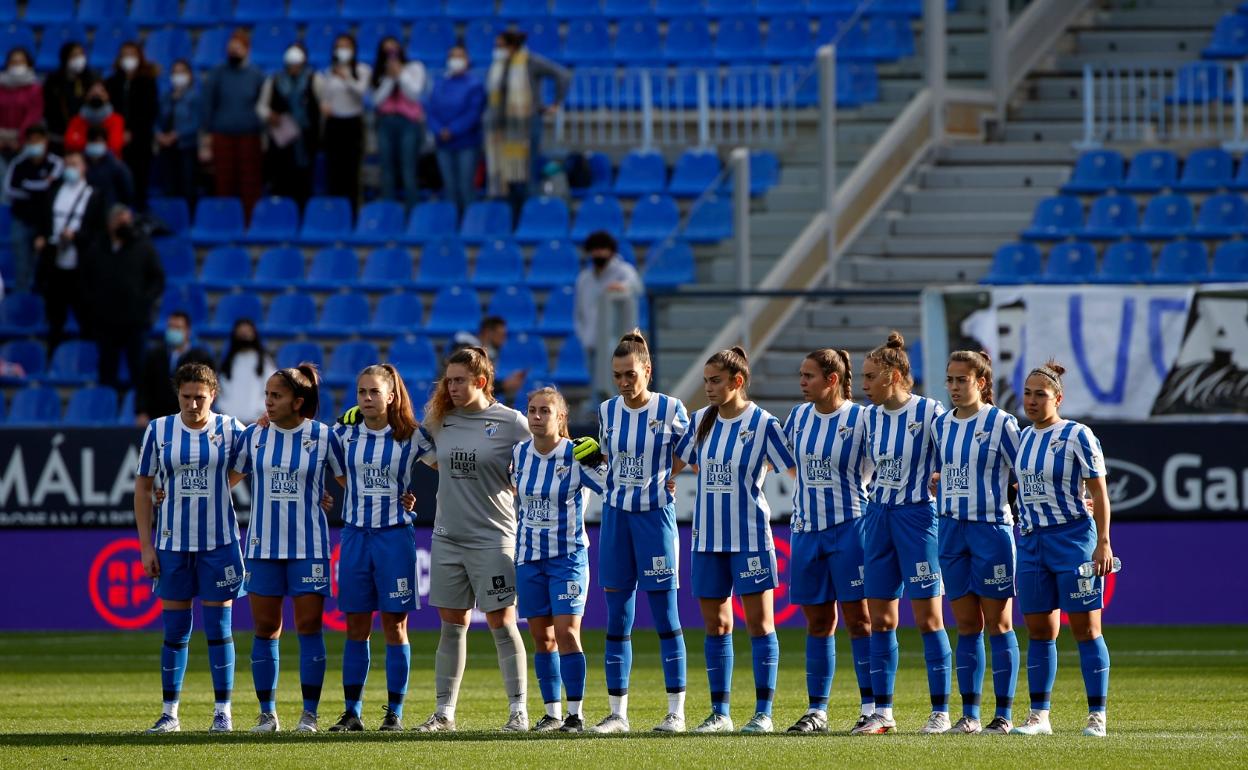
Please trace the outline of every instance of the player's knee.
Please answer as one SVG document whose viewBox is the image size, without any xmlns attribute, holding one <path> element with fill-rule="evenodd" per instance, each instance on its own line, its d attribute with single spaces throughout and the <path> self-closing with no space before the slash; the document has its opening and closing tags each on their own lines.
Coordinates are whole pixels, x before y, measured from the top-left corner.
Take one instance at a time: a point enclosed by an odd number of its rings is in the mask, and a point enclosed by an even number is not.
<svg viewBox="0 0 1248 770">
<path fill-rule="evenodd" d="M 309 618 L 296 619 L 296 624 L 297 632 L 301 635 L 308 635 L 322 633 L 322 619 L 319 617 L 311 617 Z"/>
<path fill-rule="evenodd" d="M 985 628 L 984 618 L 980 617 L 969 617 L 965 618 L 958 618 L 956 622 L 958 634 L 963 636 L 979 634 L 983 632 Z"/>
<path fill-rule="evenodd" d="M 768 620 L 764 619 L 756 619 L 752 620 L 747 620 L 747 629 L 750 636 L 753 637 L 764 636 L 774 631 L 774 624 Z"/>
<path fill-rule="evenodd" d="M 720 636 L 732 633 L 732 625 L 730 621 L 724 621 L 720 619 L 709 619 L 704 621 L 705 629 L 707 635 Z"/>
<path fill-rule="evenodd" d="M 552 647 L 556 646 L 560 652 L 575 652 L 580 650 L 580 643 L 579 634 L 574 629 L 570 628 L 557 628 L 555 634 L 555 641 Z"/>
<path fill-rule="evenodd" d="M 351 613 L 347 615 L 347 638 L 352 641 L 367 641 L 370 637 L 372 625 L 372 613 Z"/>
</svg>

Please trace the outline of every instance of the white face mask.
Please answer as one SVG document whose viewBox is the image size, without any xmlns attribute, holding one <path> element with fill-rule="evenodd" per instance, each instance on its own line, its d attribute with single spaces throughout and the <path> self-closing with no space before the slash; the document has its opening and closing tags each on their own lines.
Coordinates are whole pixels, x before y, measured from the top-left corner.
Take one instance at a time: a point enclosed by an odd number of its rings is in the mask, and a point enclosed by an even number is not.
<svg viewBox="0 0 1248 770">
<path fill-rule="evenodd" d="M 181 72 L 172 73 L 170 80 L 173 87 L 177 89 L 183 89 L 189 86 L 191 82 L 191 77 L 189 73 Z"/>
<path fill-rule="evenodd" d="M 467 60 L 462 57 L 450 57 L 447 62 L 447 71 L 453 74 L 460 74 L 467 70 Z"/>
<path fill-rule="evenodd" d="M 345 47 L 340 47 L 335 50 L 335 57 L 338 62 L 342 64 L 346 64 L 350 63 L 354 56 L 354 52 L 353 49 Z"/>
<path fill-rule="evenodd" d="M 30 73 L 30 69 L 26 64 L 16 63 L 8 66 L 8 70 L 9 74 L 15 77 L 24 77 Z"/>
<path fill-rule="evenodd" d="M 139 59 L 135 56 L 125 56 L 120 59 L 119 63 L 122 70 L 127 73 L 131 73 L 135 71 L 139 64 Z"/>
<path fill-rule="evenodd" d="M 493 50 L 493 60 L 497 62 L 505 61 L 509 56 L 509 49 L 500 47 Z"/>
<path fill-rule="evenodd" d="M 83 72 L 86 66 L 86 57 L 81 55 L 75 55 L 77 56 L 70 57 L 67 62 L 67 67 L 70 72 L 76 74 Z"/>
<path fill-rule="evenodd" d="M 306 58 L 302 50 L 297 48 L 290 48 L 285 53 L 284 58 L 284 62 L 287 66 L 294 67 L 300 66 L 304 64 Z"/>
</svg>

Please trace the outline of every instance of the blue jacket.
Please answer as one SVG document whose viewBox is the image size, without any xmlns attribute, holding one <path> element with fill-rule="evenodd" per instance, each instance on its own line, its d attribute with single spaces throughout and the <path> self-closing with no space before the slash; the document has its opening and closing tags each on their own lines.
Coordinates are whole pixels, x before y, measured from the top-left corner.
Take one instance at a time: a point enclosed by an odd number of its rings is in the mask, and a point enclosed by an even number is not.
<svg viewBox="0 0 1248 770">
<path fill-rule="evenodd" d="M 427 128 L 437 139 L 438 149 L 457 150 L 479 147 L 482 143 L 482 118 L 486 103 L 484 87 L 480 78 L 470 73 L 441 79 L 435 85 L 426 105 Z M 449 141 L 443 141 L 441 131 L 448 128 L 452 136 Z"/>
<path fill-rule="evenodd" d="M 159 116 L 157 130 L 162 132 L 175 131 L 178 135 L 176 146 L 182 150 L 197 147 L 201 113 L 200 96 L 195 87 L 190 87 L 177 99 L 171 89 L 161 96 Z"/>
<path fill-rule="evenodd" d="M 263 129 L 256 107 L 265 78 L 263 72 L 250 64 L 234 67 L 226 63 L 217 66 L 209 72 L 203 91 L 201 103 L 202 129 L 208 132 L 234 135 L 259 134 Z"/>
</svg>

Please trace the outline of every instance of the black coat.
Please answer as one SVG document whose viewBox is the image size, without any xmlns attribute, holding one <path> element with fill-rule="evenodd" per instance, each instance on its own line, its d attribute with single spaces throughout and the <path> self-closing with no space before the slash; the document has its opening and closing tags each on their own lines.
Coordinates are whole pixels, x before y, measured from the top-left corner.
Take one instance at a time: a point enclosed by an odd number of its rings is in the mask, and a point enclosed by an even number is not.
<svg viewBox="0 0 1248 770">
<path fill-rule="evenodd" d="M 106 333 L 111 330 L 149 328 L 164 290 L 165 278 L 160 259 L 150 239 L 138 234 L 114 249 L 107 232 L 93 235 L 85 252 L 79 254 L 83 283 L 87 291 L 87 313 L 90 320 L 84 327 Z"/>
<path fill-rule="evenodd" d="M 113 73 L 105 82 L 110 101 L 117 113 L 124 118 L 126 130 L 130 131 L 132 143 L 146 143 L 150 148 L 159 114 L 159 99 L 155 78 L 149 75 L 137 75 L 129 80 L 122 73 Z"/>
<path fill-rule="evenodd" d="M 149 349 L 145 357 L 143 371 L 135 383 L 135 414 L 145 414 L 151 419 L 179 412 L 177 396 L 172 387 L 171 376 L 179 366 L 189 363 L 200 363 L 215 368 L 215 364 L 210 353 L 202 348 L 193 347 L 173 361 L 171 352 L 167 345 L 161 344 Z"/>
</svg>

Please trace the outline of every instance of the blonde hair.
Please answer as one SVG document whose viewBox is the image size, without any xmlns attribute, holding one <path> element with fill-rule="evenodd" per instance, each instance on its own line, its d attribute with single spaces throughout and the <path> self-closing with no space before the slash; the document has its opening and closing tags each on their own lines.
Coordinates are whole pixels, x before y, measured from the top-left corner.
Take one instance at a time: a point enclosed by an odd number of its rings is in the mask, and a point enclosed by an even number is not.
<svg viewBox="0 0 1248 770">
<path fill-rule="evenodd" d="M 486 381 L 483 389 L 490 404 L 496 400 L 494 396 L 494 368 L 486 351 L 480 347 L 464 347 L 455 351 L 447 360 L 447 369 L 451 365 L 460 365 L 465 367 L 473 377 L 484 377 Z M 425 409 L 425 424 L 429 431 L 440 431 L 445 415 L 455 408 L 450 396 L 444 372 L 428 402 Z"/>
<path fill-rule="evenodd" d="M 571 438 L 568 426 L 569 409 L 565 397 L 555 387 L 547 386 L 530 392 L 526 398 L 531 405 L 534 398 L 541 397 L 550 398 L 554 406 L 558 418 L 562 418 L 559 422 L 559 435 L 564 438 Z"/>
<path fill-rule="evenodd" d="M 384 363 L 369 366 L 362 370 L 357 379 L 367 376 L 373 376 L 388 382 L 395 397 L 387 407 L 387 420 L 395 439 L 399 441 L 405 441 L 413 435 L 419 426 L 414 414 L 411 399 L 402 377 L 392 364 Z"/>
<path fill-rule="evenodd" d="M 905 340 L 898 331 L 891 331 L 885 343 L 867 354 L 866 359 L 875 363 L 883 369 L 896 371 L 900 376 L 902 385 L 908 390 L 913 388 L 914 382 L 911 372 L 910 362 L 905 349 Z"/>
</svg>

